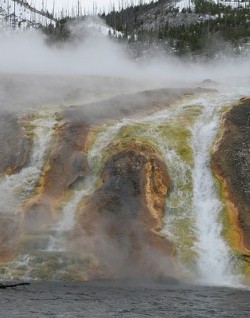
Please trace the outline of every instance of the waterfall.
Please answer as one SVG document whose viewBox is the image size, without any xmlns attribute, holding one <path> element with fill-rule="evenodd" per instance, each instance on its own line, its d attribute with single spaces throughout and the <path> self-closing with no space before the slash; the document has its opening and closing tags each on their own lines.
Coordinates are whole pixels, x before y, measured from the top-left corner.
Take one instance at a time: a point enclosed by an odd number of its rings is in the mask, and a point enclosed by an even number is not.
<svg viewBox="0 0 250 318">
<path fill-rule="evenodd" d="M 123 126 L 130 121 L 126 120 L 122 121 L 114 124 L 107 127 L 103 127 L 101 131 L 97 135 L 95 141 L 89 150 L 87 155 L 87 159 L 89 164 L 89 170 L 88 174 L 84 178 L 84 179 L 76 188 L 73 192 L 69 201 L 64 204 L 62 208 L 62 217 L 56 224 L 51 227 L 52 232 L 47 246 L 45 251 L 54 252 L 67 251 L 67 242 L 65 236 L 65 232 L 70 231 L 73 227 L 75 223 L 75 213 L 80 202 L 82 200 L 90 195 L 95 189 L 96 184 L 100 172 L 99 170 L 101 163 L 101 153 L 113 139 L 122 126 Z"/>
<path fill-rule="evenodd" d="M 178 267 L 182 267 L 181 271 L 186 273 L 182 276 L 185 276 L 189 274 L 194 252 L 191 250 L 194 233 L 192 226 L 194 222 L 192 211 L 192 194 L 191 192 L 192 186 L 190 178 L 192 173 L 192 167 L 189 163 L 184 161 L 177 151 L 177 145 L 169 140 L 167 136 L 162 136 L 161 131 L 161 125 L 159 128 L 159 123 L 166 125 L 173 119 L 165 112 L 165 116 L 161 116 L 160 121 L 157 121 L 151 124 L 145 135 L 149 138 L 149 141 L 155 144 L 159 150 L 167 166 L 168 172 L 171 178 L 171 187 L 167 195 L 166 201 L 164 221 L 164 226 L 161 232 L 173 243 L 177 251 L 177 257 Z M 179 111 L 181 111 L 183 105 L 179 105 Z M 185 263 L 185 267 L 180 265 Z"/>
<path fill-rule="evenodd" d="M 232 93 L 228 91 L 202 95 L 176 105 L 175 114 L 171 112 L 161 112 L 160 116 L 156 113 L 151 117 L 151 129 L 146 134 L 157 146 L 166 162 L 172 181 L 172 186 L 167 198 L 166 207 L 165 225 L 162 231 L 174 244 L 177 250 L 177 259 L 184 277 L 190 276 L 200 283 L 209 285 L 240 286 L 241 278 L 237 271 L 237 263 L 228 245 L 222 236 L 222 225 L 221 214 L 223 205 L 218 196 L 218 191 L 210 165 L 210 150 L 218 130 L 221 107 L 239 99 L 242 93 L 246 93 L 246 89 L 240 88 Z M 176 151 L 175 145 L 169 143 L 169 139 L 163 139 L 157 126 L 160 122 L 166 124 L 191 105 L 199 105 L 202 110 L 201 114 L 190 127 L 191 137 L 189 141 L 193 155 L 193 162 L 191 166 L 185 163 Z M 153 126 L 152 119 L 155 119 Z"/>
<path fill-rule="evenodd" d="M 0 211 L 6 211 L 6 205 L 7 203 L 9 213 L 11 210 L 14 214 L 16 206 L 23 202 L 26 198 L 30 196 L 40 175 L 41 169 L 43 165 L 45 152 L 48 144 L 52 135 L 53 131 L 52 129 L 56 122 L 55 117 L 46 110 L 42 110 L 37 113 L 35 118 L 30 124 L 35 127 L 34 130 L 34 136 L 33 147 L 31 155 L 27 167 L 25 167 L 19 172 L 15 174 L 10 175 L 6 175 L 0 184 L 0 191 L 2 199 L 0 205 Z M 12 203 L 11 209 L 9 208 Z"/>
<path fill-rule="evenodd" d="M 65 199 L 58 210 L 60 217 L 58 222 L 45 229 L 30 233 L 24 233 L 24 248 L 18 256 L 7 264 L 0 266 L 0 277 L 9 278 L 72 279 L 77 278 L 85 261 L 85 255 L 81 252 L 70 251 L 68 241 L 70 232 L 74 230 L 77 210 L 81 201 L 88 198 L 96 189 L 103 165 L 108 156 L 107 151 L 108 145 L 118 138 L 125 142 L 130 139 L 148 142 L 158 150 L 160 155 L 165 162 L 172 182 L 166 200 L 164 226 L 161 232 L 167 236 L 173 243 L 177 252 L 176 263 L 181 264 L 180 269 L 182 277 L 195 277 L 198 283 L 212 285 L 240 286 L 240 275 L 236 274 L 236 263 L 230 248 L 222 236 L 222 222 L 221 218 L 223 205 L 218 195 L 217 185 L 210 167 L 210 150 L 215 140 L 219 125 L 220 113 L 223 106 L 238 100 L 244 90 L 232 93 L 212 92 L 184 98 L 179 102 L 139 119 L 125 119 L 98 127 L 93 127 L 95 139 L 87 151 L 87 158 L 90 168 L 86 176 L 72 186 L 67 192 Z M 6 202 L 11 202 L 11 212 L 8 205 L 8 212 L 18 218 L 17 208 L 31 196 L 41 172 L 46 154 L 47 146 L 50 141 L 56 120 L 49 111 L 40 110 L 30 124 L 34 127 L 34 136 L 33 147 L 29 162 L 20 172 L 3 178 L 0 184 L 0 192 L 3 199 L 0 203 L 1 213 L 5 213 Z M 187 121 L 188 114 L 193 118 Z"/>
<path fill-rule="evenodd" d="M 219 116 L 218 113 L 221 106 L 225 105 L 225 99 L 220 100 L 220 96 L 217 95 L 213 98 L 206 96 L 199 101 L 203 107 L 203 112 L 198 119 L 191 130 L 192 132 L 192 139 L 191 144 L 193 149 L 194 165 L 192 174 L 193 184 L 193 212 L 195 216 L 195 230 L 196 240 L 194 247 L 197 254 L 196 268 L 199 282 L 211 285 L 226 285 L 233 286 L 238 283 L 238 278 L 233 273 L 233 257 L 227 244 L 221 235 L 222 229 L 222 223 L 220 219 L 220 214 L 223 207 L 218 195 L 214 178 L 211 171 L 210 164 L 210 149 L 217 133 Z"/>
<path fill-rule="evenodd" d="M 25 202 L 27 198 L 31 196 L 33 190 L 40 175 L 43 166 L 47 148 L 53 133 L 53 128 L 56 123 L 56 120 L 53 113 L 46 109 L 44 109 L 37 112 L 34 119 L 29 124 L 34 127 L 33 136 L 33 146 L 29 161 L 26 167 L 25 167 L 19 172 L 9 176 L 5 176 L 3 180 L 1 180 L 0 187 L 1 201 L 0 203 L 1 215 L 11 216 L 13 220 L 21 217 L 19 209 L 20 205 Z M 32 260 L 33 258 L 30 254 L 31 251 L 27 250 L 22 254 L 17 256 L 7 264 L 1 265 L 0 277 L 2 280 L 19 278 L 28 279 L 32 270 Z"/>
</svg>

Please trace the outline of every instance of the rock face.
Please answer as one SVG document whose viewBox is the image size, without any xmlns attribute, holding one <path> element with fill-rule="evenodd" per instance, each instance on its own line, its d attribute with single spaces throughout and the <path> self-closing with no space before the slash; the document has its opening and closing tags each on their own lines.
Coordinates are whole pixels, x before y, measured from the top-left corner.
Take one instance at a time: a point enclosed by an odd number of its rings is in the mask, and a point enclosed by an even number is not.
<svg viewBox="0 0 250 318">
<path fill-rule="evenodd" d="M 53 208 L 53 204 L 56 204 L 56 200 L 59 200 L 71 184 L 79 177 L 83 176 L 88 169 L 88 165 L 85 152 L 86 142 L 89 128 L 87 124 L 83 122 L 66 122 L 59 126 L 55 130 L 54 139 L 50 147 L 50 151 L 48 160 L 44 168 L 43 173 L 40 179 L 40 184 L 38 188 L 38 197 L 30 201 L 27 205 L 25 213 L 25 222 L 27 227 L 33 227 L 34 224 L 37 227 L 45 225 L 52 220 L 56 218 L 56 213 Z"/>
<path fill-rule="evenodd" d="M 240 105 L 235 106 L 223 115 L 223 133 L 221 138 L 214 150 L 212 158 L 212 166 L 222 185 L 222 189 L 227 203 L 227 207 L 229 218 L 229 237 L 231 232 L 231 237 L 236 249 L 240 250 L 245 256 L 250 255 L 250 99 L 242 99 Z M 250 261 L 250 257 L 248 257 L 249 263 Z"/>
<path fill-rule="evenodd" d="M 0 115 L 0 174 L 3 173 L 9 174 L 13 173 L 17 171 L 23 167 L 27 161 L 29 157 L 31 143 L 25 134 L 24 130 L 19 123 L 17 117 L 13 114 L 5 113 Z"/>
<path fill-rule="evenodd" d="M 83 122 L 74 123 L 68 122 L 63 124 L 56 129 L 56 139 L 52 149 L 50 155 L 46 170 L 43 177 L 43 191 L 45 195 L 56 197 L 59 195 L 71 184 L 79 177 L 84 175 L 88 168 L 85 152 L 87 136 L 89 128 L 87 124 Z"/>
<path fill-rule="evenodd" d="M 116 152 L 112 147 L 118 149 L 120 145 L 111 145 L 109 150 L 113 153 L 106 163 L 102 175 L 102 185 L 88 199 L 79 213 L 79 223 L 84 231 L 85 242 L 92 242 L 92 251 L 105 262 L 114 274 L 120 276 L 139 276 L 141 272 L 155 276 L 162 275 L 167 276 L 171 271 L 167 256 L 173 255 L 174 251 L 172 245 L 164 236 L 159 233 L 162 227 L 162 220 L 164 209 L 165 198 L 170 185 L 170 181 L 165 164 L 151 146 L 134 142 L 129 142 Z"/>
</svg>

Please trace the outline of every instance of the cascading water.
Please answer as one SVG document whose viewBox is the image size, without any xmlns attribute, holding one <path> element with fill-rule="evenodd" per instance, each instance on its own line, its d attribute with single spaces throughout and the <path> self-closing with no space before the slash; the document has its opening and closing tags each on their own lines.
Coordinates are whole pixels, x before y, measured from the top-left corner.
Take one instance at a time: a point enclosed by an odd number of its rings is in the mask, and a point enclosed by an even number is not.
<svg viewBox="0 0 250 318">
<path fill-rule="evenodd" d="M 194 247 L 197 254 L 197 260 L 196 264 L 197 268 L 198 279 L 202 284 L 217 285 L 227 285 L 232 286 L 239 282 L 239 278 L 233 272 L 233 256 L 230 251 L 229 247 L 221 235 L 222 229 L 222 225 L 220 221 L 220 215 L 222 208 L 222 204 L 219 200 L 215 183 L 210 166 L 210 149 L 214 140 L 218 127 L 218 122 L 219 118 L 218 113 L 221 107 L 226 104 L 226 100 L 217 95 L 214 99 L 209 96 L 205 96 L 200 102 L 203 107 L 203 113 L 199 117 L 192 129 L 192 144 L 194 161 L 194 165 L 192 174 L 193 184 L 193 212 L 195 215 L 195 227 L 196 241 Z"/>
<path fill-rule="evenodd" d="M 155 143 L 165 159 L 173 183 L 172 188 L 168 196 L 166 206 L 166 224 L 162 232 L 166 235 L 174 242 L 178 253 L 177 258 L 181 263 L 181 269 L 185 276 L 193 276 L 199 283 L 211 285 L 215 285 L 240 286 L 241 276 L 236 274 L 237 268 L 237 263 L 229 247 L 222 236 L 222 223 L 220 219 L 221 211 L 223 207 L 221 201 L 219 200 L 215 181 L 210 168 L 210 149 L 217 133 L 219 121 L 219 112 L 222 107 L 239 99 L 242 92 L 246 93 L 245 88 L 237 92 L 224 94 L 219 93 L 207 94 L 200 98 L 194 98 L 186 102 L 176 105 L 175 116 L 184 111 L 186 107 L 197 105 L 202 110 L 202 114 L 197 117 L 194 124 L 190 127 L 191 134 L 189 142 L 192 148 L 193 158 L 193 162 L 191 166 L 185 163 L 181 157 L 176 153 L 176 145 L 169 143 L 169 138 L 162 138 L 160 131 L 162 130 L 156 127 L 161 123 L 173 120 L 173 112 L 161 112 L 159 117 L 156 113 L 151 118 L 151 127 L 145 134 L 151 141 Z M 154 117 L 156 121 L 152 120 Z"/>
<path fill-rule="evenodd" d="M 184 160 L 182 156 L 178 153 L 179 143 L 185 143 L 186 140 L 181 140 L 175 137 L 174 138 L 166 134 L 162 133 L 163 128 L 167 127 L 173 123 L 173 112 L 165 111 L 167 112 L 160 112 L 160 117 L 156 113 L 149 122 L 147 127 L 137 135 L 146 137 L 148 141 L 154 144 L 159 150 L 166 163 L 168 172 L 171 177 L 171 188 L 167 196 L 164 219 L 165 223 L 164 227 L 161 232 L 169 238 L 174 244 L 178 252 L 177 257 L 178 266 L 185 263 L 185 267 L 182 265 L 182 271 L 185 276 L 189 274 L 194 252 L 191 249 L 194 236 L 192 225 L 194 222 L 192 211 L 192 186 L 190 178 L 191 178 L 192 170 L 191 163 Z M 179 104 L 177 109 L 175 109 L 175 114 L 180 113 L 183 109 L 183 105 Z"/>
<path fill-rule="evenodd" d="M 122 126 L 129 122 L 128 120 L 124 120 L 108 127 L 103 130 L 98 134 L 94 143 L 89 150 L 87 155 L 87 159 L 89 164 L 89 173 L 85 176 L 83 181 L 79 184 L 73 192 L 69 201 L 65 203 L 62 209 L 62 216 L 58 223 L 57 223 L 51 227 L 52 231 L 46 250 L 50 252 L 58 252 L 67 250 L 67 242 L 65 238 L 65 232 L 69 231 L 73 228 L 75 221 L 75 213 L 80 201 L 87 197 L 95 190 L 95 186 L 98 179 L 99 170 L 101 163 L 101 159 L 100 154 L 105 147 L 109 144 Z"/>
<path fill-rule="evenodd" d="M 162 231 L 175 245 L 177 252 L 177 260 L 182 266 L 183 276 L 196 276 L 200 283 L 212 285 L 236 285 L 240 281 L 238 276 L 234 274 L 234 261 L 229 247 L 221 236 L 222 228 L 220 217 L 222 205 L 217 194 L 216 184 L 210 169 L 210 150 L 218 129 L 220 108 L 229 102 L 240 97 L 240 93 L 228 96 L 213 92 L 209 94 L 204 94 L 199 97 L 188 97 L 173 106 L 140 119 L 125 119 L 109 126 L 102 126 L 87 154 L 90 170 L 83 180 L 77 183 L 67 192 L 67 199 L 61 207 L 61 216 L 59 221 L 48 228 L 32 235 L 32 240 L 44 240 L 44 244 L 29 253 L 18 256 L 13 262 L 9 263 L 8 269 L 4 273 L 5 278 L 17 277 L 15 271 L 21 278 L 54 278 L 77 277 L 85 256 L 73 255 L 69 249 L 67 235 L 74 227 L 77 208 L 81 201 L 95 191 L 103 162 L 103 154 L 106 147 L 117 138 L 122 138 L 128 136 L 126 129 L 133 132 L 133 137 L 154 144 L 161 154 L 166 163 L 169 174 L 172 180 L 172 185 L 167 197 L 166 208 L 165 225 Z M 55 121 L 54 117 L 46 113 L 39 113 L 32 123 L 36 127 L 34 131 L 34 146 L 29 165 L 16 174 L 8 177 L 0 184 L 0 191 L 15 195 L 18 199 L 16 206 L 20 205 L 31 193 L 40 174 L 47 145 L 50 139 Z M 186 117 L 191 112 L 192 120 L 188 121 Z"/>
<path fill-rule="evenodd" d="M 32 152 L 28 166 L 24 168 L 18 173 L 8 176 L 7 174 L 0 184 L 0 192 L 2 196 L 6 200 L 1 200 L 0 208 L 3 212 L 5 209 L 6 202 L 8 202 L 8 212 L 9 210 L 9 204 L 12 203 L 14 204 L 13 209 L 30 195 L 39 177 L 43 163 L 46 148 L 52 135 L 52 129 L 56 122 L 55 118 L 48 111 L 44 110 L 37 113 L 35 118 L 30 124 L 35 127 L 34 130 L 34 140 Z"/>
<path fill-rule="evenodd" d="M 5 176 L 0 185 L 0 191 L 2 198 L 0 208 L 1 208 L 1 212 L 15 219 L 19 219 L 21 217 L 19 209 L 20 205 L 30 196 L 40 175 L 44 161 L 46 150 L 53 133 L 53 126 L 57 123 L 53 113 L 46 109 L 42 109 L 44 110 L 38 111 L 34 119 L 29 124 L 34 127 L 33 135 L 34 135 L 32 152 L 27 166 L 17 173 L 9 176 Z M 19 278 L 27 279 L 31 270 L 30 263 L 33 257 L 27 253 L 28 254 L 19 255 L 0 271 L 0 278 L 5 279 L 12 279 L 19 275 Z M 5 212 L 7 205 L 9 211 Z"/>
<path fill-rule="evenodd" d="M 175 105 L 175 109 L 168 109 L 140 119 L 122 123 L 115 128 L 112 135 L 127 125 L 136 126 L 136 134 L 132 137 L 146 137 L 148 141 L 154 143 L 162 154 L 166 162 L 172 181 L 172 188 L 167 198 L 166 209 L 165 226 L 162 232 L 174 242 L 178 252 L 177 259 L 181 263 L 180 267 L 183 272 L 184 277 L 197 277 L 197 271 L 199 276 L 198 281 L 204 284 L 234 286 L 239 283 L 239 277 L 234 272 L 233 258 L 229 247 L 221 236 L 222 226 L 219 216 L 222 208 L 222 204 L 217 195 L 217 191 L 210 167 L 210 149 L 218 129 L 219 113 L 221 107 L 232 101 L 238 99 L 240 95 L 219 96 L 221 94 L 208 94 L 202 98 L 193 98 Z M 172 136 L 162 134 L 162 130 L 172 124 L 178 116 L 185 116 L 185 111 L 189 108 L 196 107 L 203 113 L 199 116 L 195 115 L 194 124 L 190 123 L 190 135 L 186 140 L 192 147 L 192 163 L 185 160 L 182 155 L 178 154 L 178 145 Z M 105 134 L 98 140 L 101 145 L 105 139 L 105 144 L 112 141 L 109 135 Z M 95 149 L 97 152 L 93 158 L 100 152 L 100 145 L 97 141 Z"/>
</svg>

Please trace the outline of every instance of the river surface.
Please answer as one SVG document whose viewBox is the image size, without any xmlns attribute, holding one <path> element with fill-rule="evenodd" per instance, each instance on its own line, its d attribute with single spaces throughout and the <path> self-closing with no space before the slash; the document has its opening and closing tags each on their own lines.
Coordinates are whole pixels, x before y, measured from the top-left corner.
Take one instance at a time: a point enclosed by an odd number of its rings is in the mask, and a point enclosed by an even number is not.
<svg viewBox="0 0 250 318">
<path fill-rule="evenodd" d="M 250 290 L 219 287 L 212 287 L 181 285 L 168 285 L 156 283 L 139 283 L 107 281 L 97 282 L 77 283 L 73 282 L 39 282 L 31 283 L 31 285 L 5 289 L 0 291 L 1 318 L 16 317 L 34 318 L 49 317 L 60 318 L 87 317 L 91 318 L 98 317 L 128 317 L 132 318 L 145 317 L 217 317 L 236 317 L 238 318 L 250 316 Z"/>
</svg>

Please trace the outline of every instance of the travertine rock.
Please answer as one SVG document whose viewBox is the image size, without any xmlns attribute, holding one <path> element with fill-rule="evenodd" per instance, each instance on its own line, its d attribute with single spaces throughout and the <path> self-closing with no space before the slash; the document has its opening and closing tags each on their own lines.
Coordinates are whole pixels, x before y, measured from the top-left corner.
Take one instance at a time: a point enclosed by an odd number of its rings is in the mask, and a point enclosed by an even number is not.
<svg viewBox="0 0 250 318">
<path fill-rule="evenodd" d="M 92 239 L 92 248 L 97 255 L 106 261 L 119 276 L 124 275 L 145 275 L 149 274 L 155 276 L 169 274 L 170 269 L 166 263 L 169 256 L 174 254 L 174 250 L 171 244 L 164 236 L 159 233 L 162 227 L 162 220 L 164 212 L 164 207 L 166 195 L 170 185 L 170 180 L 166 166 L 159 156 L 151 146 L 135 142 L 130 142 L 123 146 L 124 149 L 113 154 L 108 160 L 105 165 L 102 176 L 102 185 L 90 197 L 80 212 L 79 219 L 79 223 L 84 230 L 85 236 L 89 238 L 88 242 Z"/>
<path fill-rule="evenodd" d="M 233 107 L 223 115 L 223 133 L 221 138 L 215 147 L 212 157 L 212 167 L 216 174 L 220 179 L 229 217 L 229 226 L 228 231 L 235 248 L 241 251 L 250 260 L 250 99 L 242 99 L 240 104 Z"/>
</svg>

